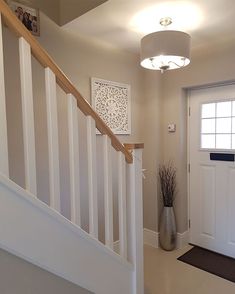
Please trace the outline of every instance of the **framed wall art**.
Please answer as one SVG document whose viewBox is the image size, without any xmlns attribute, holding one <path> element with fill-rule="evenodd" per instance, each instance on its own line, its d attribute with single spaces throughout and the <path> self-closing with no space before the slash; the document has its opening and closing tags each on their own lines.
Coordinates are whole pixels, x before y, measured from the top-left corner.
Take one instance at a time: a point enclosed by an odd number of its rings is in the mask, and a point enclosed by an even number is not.
<svg viewBox="0 0 235 294">
<path fill-rule="evenodd" d="M 131 134 L 131 116 L 130 85 L 124 84 L 119 83 L 96 78 L 91 78 L 92 106 L 94 109 L 113 132 L 115 134 Z"/>
<path fill-rule="evenodd" d="M 33 35 L 38 36 L 40 35 L 40 26 L 39 15 L 39 11 L 38 9 L 27 6 L 19 2 L 12 1 L 8 0 L 7 2 L 11 9 L 15 14 L 18 18 L 24 25 Z"/>
</svg>

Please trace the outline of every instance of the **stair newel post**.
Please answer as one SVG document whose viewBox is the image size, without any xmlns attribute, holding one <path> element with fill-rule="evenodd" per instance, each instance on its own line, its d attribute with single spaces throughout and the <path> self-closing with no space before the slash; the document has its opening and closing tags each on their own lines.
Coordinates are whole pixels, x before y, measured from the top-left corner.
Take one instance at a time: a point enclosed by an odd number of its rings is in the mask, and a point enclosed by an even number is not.
<svg viewBox="0 0 235 294">
<path fill-rule="evenodd" d="M 5 87 L 4 72 L 4 66 L 3 51 L 2 34 L 2 30 L 1 13 L 0 16 L 0 136 L 1 140 L 0 149 L 0 172 L 7 177 L 9 177 L 8 155 L 8 151 L 7 132 L 7 128 L 6 107 Z"/>
<path fill-rule="evenodd" d="M 133 280 L 134 294 L 144 294 L 144 281 L 143 258 L 143 202 L 142 179 L 142 153 L 144 146 L 143 144 L 126 144 L 125 147 L 130 150 L 132 149 L 133 163 L 127 165 L 127 217 L 128 219 L 127 224 L 128 256 L 129 261 L 134 265 Z"/>
</svg>

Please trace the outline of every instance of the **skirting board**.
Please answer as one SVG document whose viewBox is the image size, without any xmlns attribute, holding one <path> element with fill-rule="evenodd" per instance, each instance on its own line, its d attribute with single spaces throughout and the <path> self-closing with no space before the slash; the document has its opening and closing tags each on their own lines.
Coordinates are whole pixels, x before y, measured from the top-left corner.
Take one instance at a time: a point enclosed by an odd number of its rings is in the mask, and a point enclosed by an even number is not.
<svg viewBox="0 0 235 294">
<path fill-rule="evenodd" d="M 157 248 L 159 247 L 159 232 L 157 232 L 144 228 L 144 244 Z M 184 247 L 188 244 L 189 240 L 189 231 L 185 231 L 184 233 L 177 233 L 177 235 L 176 248 L 179 249 Z"/>
<path fill-rule="evenodd" d="M 144 237 L 144 244 L 147 245 L 157 248 L 159 247 L 159 232 L 157 232 L 144 228 L 144 233 L 143 231 Z"/>
<path fill-rule="evenodd" d="M 189 241 L 189 231 L 185 231 L 184 233 L 177 233 L 177 237 L 176 248 L 179 249 L 183 248 L 188 245 Z"/>
<path fill-rule="evenodd" d="M 159 232 L 157 232 L 144 228 L 143 232 L 144 240 L 144 244 L 156 248 L 160 247 L 159 246 Z M 184 233 L 177 233 L 176 248 L 176 249 L 180 249 L 183 248 L 188 245 L 189 241 L 189 231 L 185 231 Z M 114 242 L 114 251 L 117 253 L 119 253 L 119 240 L 118 240 Z"/>
</svg>

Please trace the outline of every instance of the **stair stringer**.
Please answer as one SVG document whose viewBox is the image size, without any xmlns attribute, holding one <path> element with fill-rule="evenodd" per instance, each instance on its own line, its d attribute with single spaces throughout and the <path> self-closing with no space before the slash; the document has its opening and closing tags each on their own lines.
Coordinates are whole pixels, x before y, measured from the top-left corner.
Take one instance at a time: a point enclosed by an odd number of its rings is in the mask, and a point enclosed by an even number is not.
<svg viewBox="0 0 235 294">
<path fill-rule="evenodd" d="M 0 247 L 5 250 L 30 262 L 46 270 L 97 294 L 133 294 L 133 266 L 98 241 L 94 239 L 88 234 L 42 202 L 4 176 L 0 175 Z"/>
</svg>

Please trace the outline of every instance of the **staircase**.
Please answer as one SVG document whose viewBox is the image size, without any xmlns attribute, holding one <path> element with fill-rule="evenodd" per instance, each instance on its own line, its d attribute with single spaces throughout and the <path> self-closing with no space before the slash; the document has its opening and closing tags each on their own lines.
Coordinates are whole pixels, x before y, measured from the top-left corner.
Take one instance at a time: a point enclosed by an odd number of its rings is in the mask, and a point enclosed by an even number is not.
<svg viewBox="0 0 235 294">
<path fill-rule="evenodd" d="M 12 12 L 4 1 L 0 0 L 0 141 L 0 247 L 82 287 L 94 293 L 101 294 L 143 294 L 143 260 L 142 185 L 142 154 L 143 144 L 129 144 L 123 145 L 119 141 L 46 52 Z M 19 48 L 21 98 L 24 157 L 24 183 L 23 187 L 12 180 L 9 174 L 9 155 L 7 117 L 4 71 L 8 65 L 4 64 L 2 26 L 2 21 L 18 40 Z M 32 55 L 40 64 L 44 72 L 48 147 L 49 203 L 44 202 L 37 198 L 37 171 L 35 140 L 35 125 L 33 95 Z M 69 197 L 71 214 L 70 219 L 64 217 L 61 212 L 60 169 L 60 162 L 58 132 L 57 90 L 58 86 L 66 95 L 67 127 L 68 137 L 69 179 L 70 193 Z M 102 134 L 98 136 L 101 141 L 102 165 L 103 171 L 104 209 L 103 214 L 105 233 L 104 242 L 99 241 L 98 218 L 97 176 L 99 169 L 97 161 L 97 141 L 96 128 Z M 85 155 L 87 163 L 87 195 L 89 209 L 88 222 L 88 233 L 81 228 L 82 217 L 81 188 L 80 178 L 83 172 L 80 161 Z M 114 252 L 113 193 L 113 184 L 112 172 L 114 168 L 116 174 L 118 205 L 118 225 L 119 229 L 118 252 Z M 85 140 L 79 135 L 81 132 L 78 117 L 81 113 L 84 118 L 87 150 L 84 155 L 79 148 L 79 140 Z M 112 167 L 114 151 L 117 161 L 116 165 Z"/>
</svg>

